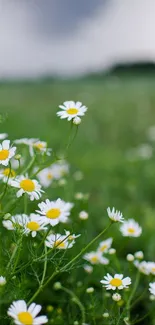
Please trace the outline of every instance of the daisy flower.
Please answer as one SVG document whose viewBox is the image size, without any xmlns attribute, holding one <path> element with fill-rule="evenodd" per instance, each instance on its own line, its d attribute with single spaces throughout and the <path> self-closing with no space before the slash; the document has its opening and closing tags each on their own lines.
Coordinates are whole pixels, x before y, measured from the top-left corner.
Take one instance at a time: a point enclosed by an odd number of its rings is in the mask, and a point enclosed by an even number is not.
<svg viewBox="0 0 155 325">
<path fill-rule="evenodd" d="M 81 102 L 67 101 L 62 104 L 64 105 L 60 105 L 59 108 L 63 109 L 56 114 L 62 119 L 68 118 L 66 119 L 69 121 L 75 118 L 74 122 L 77 123 L 77 119 L 76 117 L 84 116 L 86 111 L 87 111 L 87 107 L 82 104 Z M 79 123 L 79 120 L 78 121 Z"/>
<path fill-rule="evenodd" d="M 8 230 L 14 230 L 15 229 L 13 224 L 11 220 L 3 220 L 2 223 L 4 227 Z"/>
<path fill-rule="evenodd" d="M 81 234 L 75 235 L 76 234 L 71 234 L 70 231 L 67 231 L 65 230 L 66 237 L 69 238 L 67 239 L 71 241 L 74 240 L 79 237 L 81 236 Z"/>
<path fill-rule="evenodd" d="M 29 216 L 25 214 L 17 215 L 11 217 L 11 220 L 3 220 L 2 222 L 3 226 L 9 230 L 14 230 L 18 229 L 22 230 L 24 234 L 28 235 L 30 232 L 33 238 L 34 237 L 36 236 L 38 231 L 46 230 L 47 228 L 41 219 L 40 215 L 39 215 L 32 213 Z"/>
<path fill-rule="evenodd" d="M 106 265 L 110 262 L 109 261 L 107 258 L 103 257 L 101 252 L 97 251 L 93 251 L 93 252 L 88 253 L 83 256 L 84 259 L 88 261 L 92 264 L 101 264 Z"/>
<path fill-rule="evenodd" d="M 8 220 L 3 220 L 2 223 L 5 228 L 9 230 L 14 230 L 21 229 L 26 225 L 27 221 L 28 218 L 26 214 L 18 214 L 14 216 L 13 216 Z"/>
<path fill-rule="evenodd" d="M 110 219 L 114 222 L 124 222 L 124 220 L 123 216 L 121 212 L 117 210 L 115 210 L 114 206 L 111 211 L 109 206 L 107 209 L 107 211 L 108 215 Z"/>
<path fill-rule="evenodd" d="M 38 173 L 37 177 L 38 177 L 41 184 L 42 185 L 46 188 L 50 186 L 53 181 L 54 180 L 58 180 L 69 172 L 69 167 L 67 163 L 57 163 L 53 164 L 49 167 L 44 169 L 40 172 Z"/>
<path fill-rule="evenodd" d="M 41 171 L 37 174 L 37 178 L 38 178 L 40 183 L 43 187 L 48 188 L 52 183 L 54 179 L 54 175 L 51 168 L 49 167 L 47 168 L 46 168 Z"/>
<path fill-rule="evenodd" d="M 34 143 L 40 140 L 36 138 L 20 138 L 22 139 L 18 139 L 14 140 L 14 143 L 17 144 L 21 144 L 22 145 L 23 144 L 29 146 L 33 146 Z"/>
<path fill-rule="evenodd" d="M 56 234 L 49 234 L 51 235 L 47 236 L 45 243 L 46 246 L 52 248 L 54 247 L 58 249 L 65 249 L 70 248 L 74 245 L 75 241 L 76 240 L 69 240 L 69 239 L 66 235 Z"/>
<path fill-rule="evenodd" d="M 53 226 L 57 225 L 60 222 L 64 223 L 68 221 L 68 216 L 70 215 L 70 211 L 73 206 L 73 204 L 71 203 L 67 203 L 59 198 L 55 201 L 49 201 L 48 199 L 44 202 L 39 203 L 38 206 L 40 209 L 41 210 L 36 210 L 37 213 L 41 214 L 43 222 L 44 222 Z"/>
<path fill-rule="evenodd" d="M 142 231 L 142 229 L 137 222 L 133 219 L 128 219 L 130 220 L 125 221 L 121 227 L 120 226 L 120 230 L 123 236 L 128 237 L 139 237 L 141 235 Z"/>
<path fill-rule="evenodd" d="M 149 283 L 149 290 L 151 294 L 155 296 L 155 282 L 151 283 Z"/>
<path fill-rule="evenodd" d="M 34 237 L 36 236 L 38 231 L 47 230 L 47 227 L 45 227 L 45 223 L 44 225 L 41 219 L 40 215 L 35 214 L 31 213 L 29 216 L 25 215 L 24 226 L 24 232 L 27 236 L 30 232 L 33 238 Z"/>
<path fill-rule="evenodd" d="M 32 303 L 28 308 L 26 302 L 23 300 L 17 300 L 19 301 L 14 301 L 9 308 L 7 314 L 14 319 L 15 324 L 18 325 L 40 325 L 44 324 L 48 322 L 48 320 L 46 316 L 42 316 L 36 317 L 39 313 L 42 308 L 41 306 L 34 303 Z"/>
<path fill-rule="evenodd" d="M 47 143 L 44 141 L 40 141 L 39 139 L 35 138 L 21 138 L 23 139 L 18 139 L 14 141 L 17 144 L 23 144 L 28 146 L 29 148 L 29 152 L 32 157 L 34 154 L 34 149 L 35 149 L 39 150 L 42 154 L 47 153 L 45 154 L 50 155 L 51 153 L 51 149 L 47 148 Z"/>
<path fill-rule="evenodd" d="M 0 276 L 0 286 L 2 286 L 6 284 L 6 278 L 2 276 Z"/>
<path fill-rule="evenodd" d="M 110 248 L 112 244 L 113 239 L 112 238 L 108 238 L 107 240 L 100 242 L 98 249 L 98 251 L 102 252 L 103 253 L 107 253 Z"/>
<path fill-rule="evenodd" d="M 136 257 L 134 258 L 140 259 L 140 260 L 144 258 L 144 254 L 143 251 L 138 251 L 136 252 L 135 252 L 134 256 Z"/>
<path fill-rule="evenodd" d="M 11 168 L 12 169 L 8 168 L 4 168 L 6 169 L 1 169 L 0 172 L 0 179 L 1 179 L 5 182 L 9 181 L 8 180 L 8 179 L 13 178 L 15 178 L 16 174 L 16 172 Z"/>
<path fill-rule="evenodd" d="M 6 133 L 1 133 L 0 136 L 0 140 L 2 140 L 8 137 L 8 134 Z"/>
<path fill-rule="evenodd" d="M 151 274 L 155 275 L 155 262 L 147 262 L 148 270 L 149 268 L 150 274 Z"/>
<path fill-rule="evenodd" d="M 33 156 L 34 154 L 34 149 L 35 149 L 41 153 L 42 154 L 47 154 L 45 155 L 50 156 L 51 154 L 52 149 L 51 148 L 47 148 L 47 142 L 38 140 L 37 141 L 33 141 L 35 142 L 31 145 L 33 146 L 30 146 L 30 155 Z"/>
<path fill-rule="evenodd" d="M 16 147 L 10 147 L 10 140 L 4 140 L 0 146 L 0 164 L 5 165 L 3 166 L 8 166 L 10 159 L 14 156 L 16 151 Z"/>
<path fill-rule="evenodd" d="M 123 274 L 115 274 L 113 278 L 109 273 L 105 276 L 104 275 L 104 280 L 102 280 L 100 281 L 107 290 L 114 290 L 118 289 L 120 290 L 124 288 L 129 288 L 127 287 L 131 284 L 131 280 L 130 277 L 123 278 Z"/>
<path fill-rule="evenodd" d="M 136 260 L 134 262 L 135 267 L 140 271 L 138 272 L 140 272 L 146 275 L 149 275 L 150 273 L 149 267 L 148 266 L 148 262 L 144 261 L 140 262 Z"/>
<path fill-rule="evenodd" d="M 30 196 L 30 200 L 33 201 L 34 199 L 39 200 L 41 196 L 44 191 L 41 189 L 41 185 L 39 184 L 37 180 L 34 179 L 32 180 L 28 178 L 28 175 L 24 176 L 22 175 L 20 176 L 19 176 L 15 179 L 14 180 L 10 180 L 10 185 L 14 187 L 19 188 L 19 189 L 16 195 L 18 196 L 16 197 L 20 197 L 25 193 L 26 193 Z"/>
<path fill-rule="evenodd" d="M 55 175 L 56 180 L 57 179 L 61 179 L 59 178 L 63 177 L 69 173 L 69 165 L 66 161 L 62 160 L 58 161 L 58 162 L 51 165 L 51 167 Z"/>
</svg>

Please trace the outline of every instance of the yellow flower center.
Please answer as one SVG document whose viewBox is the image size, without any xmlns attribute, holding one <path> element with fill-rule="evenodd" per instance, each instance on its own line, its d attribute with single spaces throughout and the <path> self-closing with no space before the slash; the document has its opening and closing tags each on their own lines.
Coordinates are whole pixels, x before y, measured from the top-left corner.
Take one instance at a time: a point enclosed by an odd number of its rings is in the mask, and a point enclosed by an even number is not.
<svg viewBox="0 0 155 325">
<path fill-rule="evenodd" d="M 33 145 L 35 146 L 34 147 L 40 150 L 46 147 L 45 144 L 41 143 L 37 143 Z"/>
<path fill-rule="evenodd" d="M 11 177 L 15 177 L 16 175 L 15 171 L 9 168 L 6 168 L 5 170 L 4 168 L 3 175 L 9 177 L 7 176 Z"/>
<path fill-rule="evenodd" d="M 97 256 L 93 256 L 91 259 L 91 262 L 96 263 L 98 262 L 98 257 Z"/>
<path fill-rule="evenodd" d="M 35 185 L 33 181 L 29 179 L 24 179 L 26 180 L 22 180 L 20 183 L 20 187 L 25 191 L 31 192 L 34 191 L 35 187 Z"/>
<path fill-rule="evenodd" d="M 67 113 L 71 115 L 77 114 L 78 113 L 78 109 L 76 108 L 69 108 L 68 110 L 67 108 Z"/>
<path fill-rule="evenodd" d="M 0 160 L 6 160 L 8 158 L 9 154 L 9 150 L 8 150 L 2 149 L 4 150 L 0 150 Z"/>
<path fill-rule="evenodd" d="M 131 228 L 128 228 L 128 232 L 132 234 L 135 233 L 135 229 Z"/>
<path fill-rule="evenodd" d="M 34 221 L 31 221 L 27 223 L 27 228 L 28 228 L 32 231 L 37 231 L 40 227 L 38 223 Z"/>
<path fill-rule="evenodd" d="M 57 219 L 60 215 L 61 212 L 60 209 L 54 208 L 52 209 L 51 209 L 46 212 L 46 216 L 51 219 Z"/>
<path fill-rule="evenodd" d="M 155 267 L 153 267 L 152 270 L 152 272 L 155 272 Z"/>
<path fill-rule="evenodd" d="M 48 173 L 47 175 L 47 179 L 50 180 L 54 177 L 53 176 L 52 173 Z"/>
<path fill-rule="evenodd" d="M 100 251 L 103 252 L 107 249 L 108 246 L 106 245 L 104 245 L 100 247 Z"/>
<path fill-rule="evenodd" d="M 113 278 L 110 282 L 111 285 L 115 287 L 118 287 L 122 285 L 122 280 L 118 278 Z"/>
<path fill-rule="evenodd" d="M 18 320 L 24 325 L 32 325 L 33 323 L 33 319 L 32 315 L 28 312 L 22 312 L 18 314 Z"/>
<path fill-rule="evenodd" d="M 65 244 L 66 243 L 62 242 L 62 240 L 57 240 L 54 245 L 55 246 L 58 248 L 65 248 Z"/>
</svg>

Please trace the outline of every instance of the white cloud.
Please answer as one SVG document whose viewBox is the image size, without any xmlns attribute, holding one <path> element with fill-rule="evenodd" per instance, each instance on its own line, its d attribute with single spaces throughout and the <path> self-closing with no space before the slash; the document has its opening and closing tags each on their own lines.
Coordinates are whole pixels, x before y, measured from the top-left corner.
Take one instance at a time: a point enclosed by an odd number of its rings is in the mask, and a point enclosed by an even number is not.
<svg viewBox="0 0 155 325">
<path fill-rule="evenodd" d="M 75 30 L 74 34 L 62 39 L 57 39 L 43 38 L 36 33 L 32 15 L 30 10 L 22 3 L 18 1 L 4 3 L 4 0 L 0 0 L 0 7 L 1 11 L 0 22 L 0 77 L 35 76 L 48 73 L 66 74 L 83 73 L 104 68 L 118 61 L 125 60 L 146 59 L 155 60 L 155 44 L 154 39 L 155 21 L 154 17 L 155 7 L 155 0 L 114 0 L 112 6 L 105 11 L 100 9 L 95 15 L 80 22 L 77 30 Z"/>
</svg>

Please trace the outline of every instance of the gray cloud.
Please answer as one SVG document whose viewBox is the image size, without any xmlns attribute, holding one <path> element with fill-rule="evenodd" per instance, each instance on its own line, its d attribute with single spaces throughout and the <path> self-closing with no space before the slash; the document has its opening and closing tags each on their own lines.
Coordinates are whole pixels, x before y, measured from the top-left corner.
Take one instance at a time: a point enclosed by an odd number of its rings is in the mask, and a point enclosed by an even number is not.
<svg viewBox="0 0 155 325">
<path fill-rule="evenodd" d="M 21 0 L 0 0 L 0 78 L 5 77 L 11 77 L 36 76 L 46 74 L 56 74 L 63 75 L 82 74 L 88 72 L 104 69 L 116 62 L 128 60 L 155 60 L 155 46 L 154 39 L 155 21 L 154 17 L 155 7 L 155 0 L 114 0 L 110 1 L 111 5 L 106 8 L 98 3 L 96 9 L 92 5 L 91 14 L 80 16 L 80 8 L 76 19 L 76 25 L 68 24 L 69 27 L 64 27 L 65 32 L 63 37 L 57 37 L 51 33 L 46 37 L 46 29 L 43 20 L 38 19 L 40 10 L 35 3 L 36 0 Z M 69 11 L 62 10 L 64 18 L 62 24 L 52 22 L 51 26 L 55 26 L 56 31 L 62 29 L 63 23 L 67 24 L 70 16 Z M 67 32 L 68 28 L 72 29 L 72 33 Z M 39 11 L 34 13 L 32 7 Z"/>
<path fill-rule="evenodd" d="M 25 0 L 25 2 L 29 8 L 32 12 L 35 20 L 36 26 L 36 31 L 43 34 L 45 38 L 46 37 L 52 37 L 56 35 L 58 37 L 64 36 L 69 34 L 73 34 L 75 30 L 81 22 L 86 18 L 94 15 L 96 11 L 100 8 L 103 10 L 103 7 L 107 4 L 107 0 L 34 0 L 30 3 L 29 1 Z"/>
</svg>

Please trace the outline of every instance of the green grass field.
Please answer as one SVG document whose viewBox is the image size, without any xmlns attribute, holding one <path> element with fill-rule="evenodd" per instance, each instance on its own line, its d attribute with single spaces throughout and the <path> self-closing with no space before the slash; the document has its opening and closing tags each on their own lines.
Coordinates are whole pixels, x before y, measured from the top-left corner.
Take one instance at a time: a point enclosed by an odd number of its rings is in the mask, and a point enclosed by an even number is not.
<svg viewBox="0 0 155 325">
<path fill-rule="evenodd" d="M 69 122 L 59 119 L 56 115 L 59 105 L 66 100 L 79 100 L 88 107 L 87 113 L 83 119 L 74 142 L 68 152 L 68 159 L 73 171 L 77 169 L 84 173 L 84 178 L 81 182 L 77 182 L 69 191 L 90 193 L 90 198 L 88 204 L 88 211 L 90 216 L 87 229 L 86 225 L 81 231 L 84 237 L 83 241 L 86 242 L 100 231 L 105 225 L 107 221 L 106 207 L 114 207 L 122 211 L 125 217 L 136 219 L 144 229 L 142 236 L 136 239 L 123 239 L 116 225 L 109 234 L 114 237 L 113 247 L 115 247 L 120 261 L 129 253 L 133 253 L 140 250 L 144 251 L 145 259 L 154 261 L 155 243 L 154 237 L 155 227 L 155 154 L 148 160 L 139 159 L 131 161 L 127 159 L 127 152 L 132 148 L 148 142 L 147 135 L 147 128 L 155 124 L 155 78 L 147 76 L 135 77 L 130 76 L 129 78 L 108 77 L 103 79 L 93 79 L 44 82 L 39 81 L 35 83 L 12 83 L 0 85 L 0 112 L 5 119 L 1 126 L 1 132 L 7 132 L 10 139 L 29 137 L 38 137 L 42 140 L 47 140 L 49 145 L 58 153 L 63 152 L 68 139 L 70 128 Z M 85 280 L 91 286 L 100 287 L 98 280 L 103 277 L 104 269 L 101 265 L 96 272 L 96 278 L 92 277 Z M 135 314 L 142 310 L 147 311 L 147 303 L 143 300 L 136 305 Z M 83 273 L 76 269 L 74 273 L 74 278 L 78 282 L 83 280 Z M 151 317 L 139 323 L 154 325 L 155 320 Z M 41 298 L 44 302 L 51 293 L 48 288 Z M 68 286 L 72 286 L 73 279 L 70 274 L 67 279 Z M 128 266 L 124 265 L 122 272 L 129 273 Z M 63 308 L 64 296 L 60 300 L 60 307 Z M 51 297 L 51 301 L 47 302 L 53 304 L 55 299 Z M 67 197 L 67 192 L 63 195 Z"/>
</svg>

